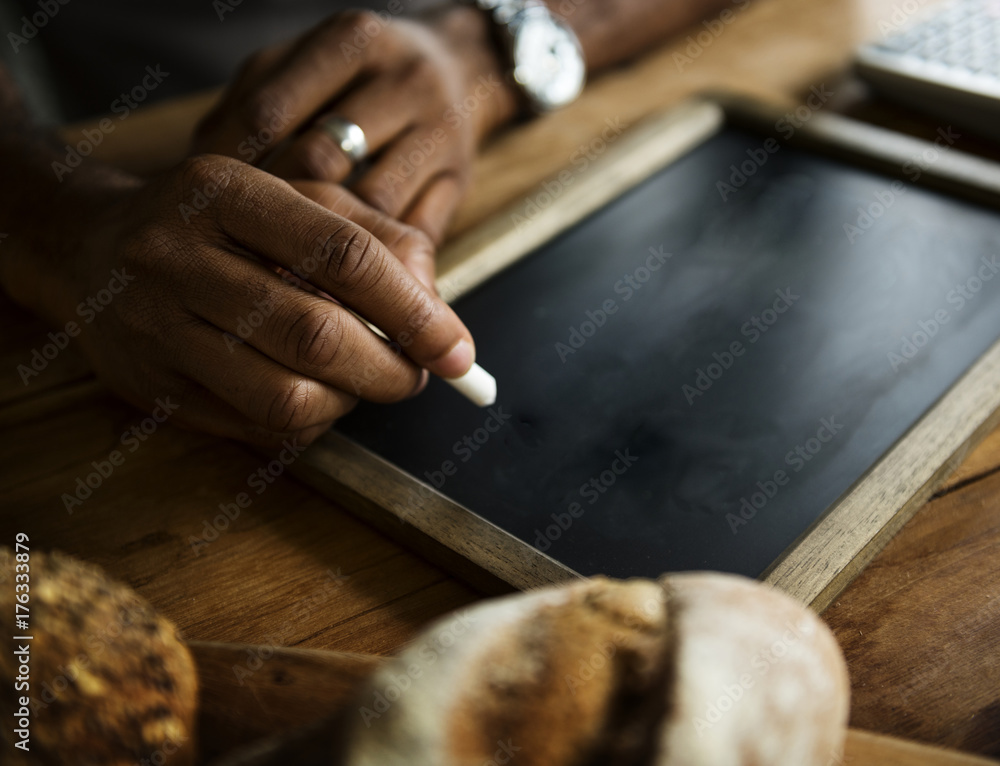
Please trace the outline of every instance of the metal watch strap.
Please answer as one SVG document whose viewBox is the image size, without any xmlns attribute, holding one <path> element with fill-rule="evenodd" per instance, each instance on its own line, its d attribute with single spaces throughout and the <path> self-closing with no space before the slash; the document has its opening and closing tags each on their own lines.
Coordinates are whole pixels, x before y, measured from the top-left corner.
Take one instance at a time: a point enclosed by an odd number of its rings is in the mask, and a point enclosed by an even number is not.
<svg viewBox="0 0 1000 766">
<path fill-rule="evenodd" d="M 526 115 L 537 114 L 547 111 L 552 107 L 546 105 L 520 81 L 515 72 L 520 62 L 515 60 L 513 42 L 516 28 L 529 17 L 543 15 L 555 24 L 564 28 L 567 33 L 575 38 L 573 31 L 558 15 L 553 13 L 543 0 L 459 0 L 464 4 L 474 7 L 487 14 L 492 22 L 496 42 L 502 49 L 510 69 L 509 77 L 513 84 L 521 95 L 522 109 Z M 582 52 L 577 39 L 576 47 L 582 57 Z"/>
<path fill-rule="evenodd" d="M 473 5 L 486 12 L 490 13 L 495 23 L 502 25 L 509 24 L 516 14 L 531 7 L 542 7 L 548 10 L 547 6 L 540 0 L 468 0 L 469 4 Z"/>
</svg>

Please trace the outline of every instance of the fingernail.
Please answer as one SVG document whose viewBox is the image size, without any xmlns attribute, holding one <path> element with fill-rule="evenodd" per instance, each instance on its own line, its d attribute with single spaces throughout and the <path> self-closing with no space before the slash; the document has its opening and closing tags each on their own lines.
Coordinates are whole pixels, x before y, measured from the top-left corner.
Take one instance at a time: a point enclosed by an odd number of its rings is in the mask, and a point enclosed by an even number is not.
<svg viewBox="0 0 1000 766">
<path fill-rule="evenodd" d="M 429 371 L 425 370 L 422 370 L 416 385 L 409 395 L 409 398 L 415 397 L 425 389 L 428 383 L 430 375 Z"/>
<path fill-rule="evenodd" d="M 448 352 L 428 366 L 429 370 L 440 377 L 449 378 L 456 378 L 465 374 L 471 367 L 475 360 L 475 349 L 469 341 L 462 339 Z"/>
</svg>

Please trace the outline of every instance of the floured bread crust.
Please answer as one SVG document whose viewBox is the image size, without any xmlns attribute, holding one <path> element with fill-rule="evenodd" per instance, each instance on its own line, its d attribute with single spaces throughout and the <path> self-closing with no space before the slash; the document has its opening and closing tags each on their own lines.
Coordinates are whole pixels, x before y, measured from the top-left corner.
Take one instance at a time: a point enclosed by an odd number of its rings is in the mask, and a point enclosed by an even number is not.
<svg viewBox="0 0 1000 766">
<path fill-rule="evenodd" d="M 438 622 L 373 677 L 358 699 L 357 713 L 348 710 L 342 762 L 350 766 L 390 766 L 419 763 L 441 766 L 485 766 L 510 763 L 526 766 L 764 766 L 827 766 L 842 744 L 846 727 L 848 687 L 843 660 L 831 633 L 810 611 L 778 592 L 744 578 L 714 574 L 692 574 L 623 582 L 600 578 L 493 600 Z"/>
</svg>

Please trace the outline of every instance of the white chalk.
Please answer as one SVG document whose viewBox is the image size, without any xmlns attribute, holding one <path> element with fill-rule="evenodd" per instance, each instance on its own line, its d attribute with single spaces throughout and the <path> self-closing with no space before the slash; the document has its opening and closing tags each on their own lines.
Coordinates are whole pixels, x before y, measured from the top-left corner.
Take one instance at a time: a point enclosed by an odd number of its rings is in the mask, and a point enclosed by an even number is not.
<svg viewBox="0 0 1000 766">
<path fill-rule="evenodd" d="M 472 367 L 461 377 L 452 379 L 442 378 L 446 383 L 451 385 L 475 404 L 481 407 L 487 407 L 495 403 L 497 394 L 497 386 L 495 378 L 476 363 L 473 363 Z M 342 306 L 361 321 L 373 332 L 384 340 L 389 341 L 389 337 L 381 330 L 349 307 Z"/>
<path fill-rule="evenodd" d="M 486 407 L 495 403 L 497 395 L 497 384 L 495 378 L 478 364 L 474 363 L 470 369 L 461 377 L 452 379 L 444 378 L 443 380 L 452 386 L 475 404 L 481 407 Z"/>
</svg>

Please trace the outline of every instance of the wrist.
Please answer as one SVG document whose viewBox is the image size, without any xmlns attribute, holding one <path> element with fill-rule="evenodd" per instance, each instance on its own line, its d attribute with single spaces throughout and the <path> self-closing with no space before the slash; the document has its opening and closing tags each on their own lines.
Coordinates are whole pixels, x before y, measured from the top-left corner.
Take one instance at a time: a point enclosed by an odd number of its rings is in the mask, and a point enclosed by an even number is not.
<svg viewBox="0 0 1000 766">
<path fill-rule="evenodd" d="M 475 122 L 477 139 L 481 140 L 518 115 L 520 108 L 519 94 L 509 79 L 508 64 L 494 36 L 492 25 L 486 14 L 472 5 L 455 4 L 438 11 L 429 22 L 465 65 L 468 98 L 461 106 L 460 114 L 468 114 Z"/>
</svg>

